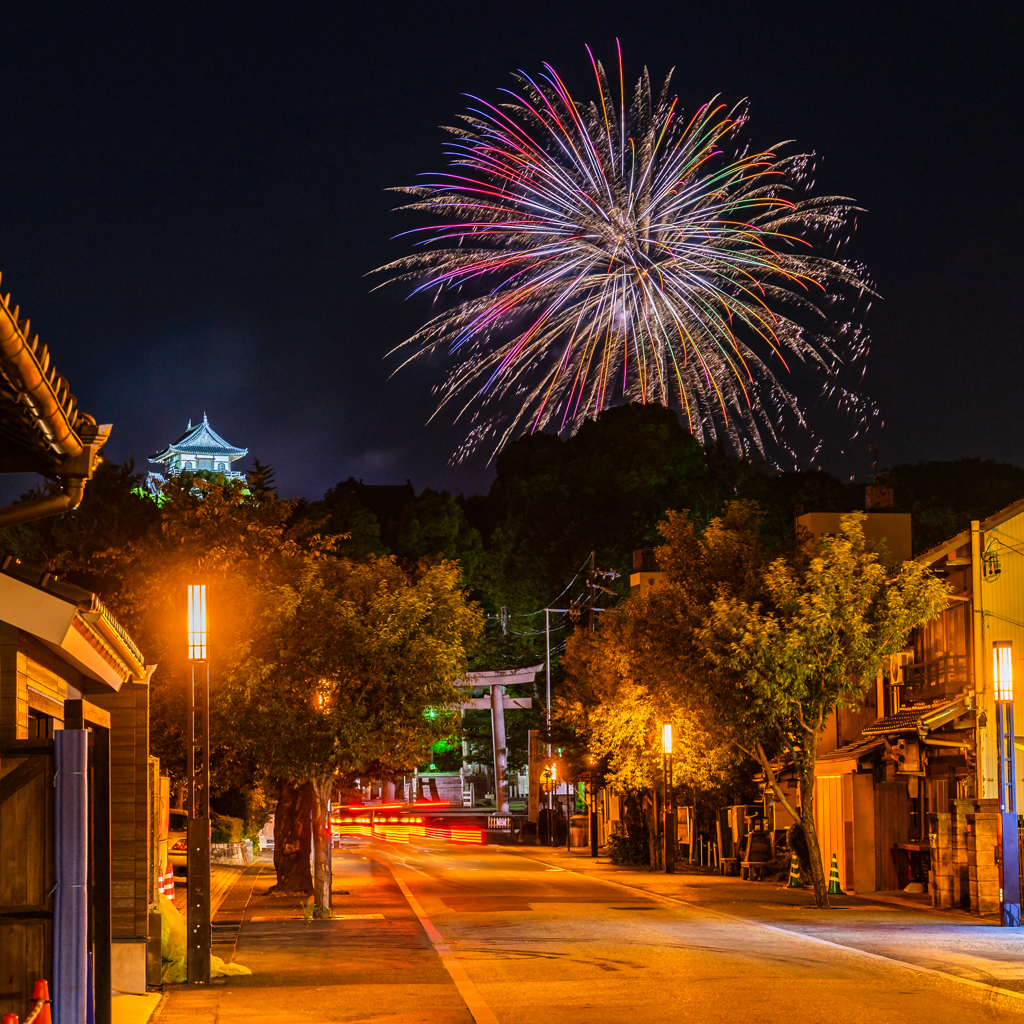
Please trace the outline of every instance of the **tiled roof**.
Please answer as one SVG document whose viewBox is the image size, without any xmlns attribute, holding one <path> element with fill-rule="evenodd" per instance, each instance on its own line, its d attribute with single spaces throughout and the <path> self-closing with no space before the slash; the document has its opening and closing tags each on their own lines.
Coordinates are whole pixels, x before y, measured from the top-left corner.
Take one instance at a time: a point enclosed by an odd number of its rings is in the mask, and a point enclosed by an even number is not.
<svg viewBox="0 0 1024 1024">
<path fill-rule="evenodd" d="M 98 427 L 94 418 L 80 410 L 67 382 L 51 364 L 49 351 L 30 330 L 29 320 L 19 317 L 19 306 L 10 306 L 10 296 L 0 295 L 0 473 L 38 473 L 50 476 L 76 475 L 85 478 L 91 474 L 91 462 L 109 434 L 109 426 Z M 89 465 L 70 465 L 87 450 Z"/>
<path fill-rule="evenodd" d="M 895 714 L 879 720 L 866 726 L 862 731 L 862 736 L 878 736 L 893 733 L 927 731 L 933 729 L 957 716 L 965 710 L 962 697 L 908 705 Z"/>
<path fill-rule="evenodd" d="M 881 737 L 865 739 L 863 735 L 852 742 L 827 753 L 818 755 L 816 759 L 819 762 L 850 760 L 860 757 L 874 749 L 883 745 L 884 741 Z"/>
<path fill-rule="evenodd" d="M 233 461 L 246 455 L 248 450 L 230 445 L 211 429 L 205 412 L 202 423 L 195 427 L 191 427 L 178 439 L 162 452 L 150 457 L 150 462 L 165 462 L 175 454 L 199 456 L 224 456 Z"/>
</svg>

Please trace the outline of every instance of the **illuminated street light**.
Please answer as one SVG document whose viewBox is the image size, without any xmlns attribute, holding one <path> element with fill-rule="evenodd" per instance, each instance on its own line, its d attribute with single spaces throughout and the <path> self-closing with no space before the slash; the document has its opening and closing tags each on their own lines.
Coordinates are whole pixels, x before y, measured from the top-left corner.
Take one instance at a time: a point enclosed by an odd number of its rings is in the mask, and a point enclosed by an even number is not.
<svg viewBox="0 0 1024 1024">
<path fill-rule="evenodd" d="M 1012 641 L 994 641 L 993 646 L 993 676 L 995 701 L 1000 702 L 1013 702 L 1013 694 Z"/>
<path fill-rule="evenodd" d="M 210 961 L 212 934 L 210 906 L 211 852 L 210 809 L 210 713 L 206 584 L 190 584 L 187 588 L 187 649 L 192 671 L 187 723 L 187 979 L 190 984 L 209 985 L 211 980 Z"/>
<path fill-rule="evenodd" d="M 663 774 L 664 796 L 664 865 L 666 873 L 674 873 L 676 834 L 672 779 L 672 765 L 673 743 L 672 726 L 670 722 L 665 722 L 662 727 Z"/>
<path fill-rule="evenodd" d="M 1015 741 L 1013 695 L 1013 641 L 993 641 L 993 692 L 997 722 L 1000 843 L 1002 854 L 1000 858 L 1002 919 L 1003 926 L 1019 927 L 1021 923 L 1021 900 L 1019 866 L 1019 839 L 1018 810 L 1016 804 Z"/>
<path fill-rule="evenodd" d="M 188 656 L 190 661 L 205 661 L 207 657 L 207 626 L 206 603 L 206 584 L 188 585 Z"/>
</svg>

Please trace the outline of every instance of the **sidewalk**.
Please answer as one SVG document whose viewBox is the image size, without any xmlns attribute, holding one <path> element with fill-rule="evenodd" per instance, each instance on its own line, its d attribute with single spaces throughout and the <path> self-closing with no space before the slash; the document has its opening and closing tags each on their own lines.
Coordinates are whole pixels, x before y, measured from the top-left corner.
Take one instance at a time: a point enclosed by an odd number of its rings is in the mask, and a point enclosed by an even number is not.
<svg viewBox="0 0 1024 1024">
<path fill-rule="evenodd" d="M 302 897 L 266 895 L 276 878 L 269 857 L 244 870 L 226 892 L 214 921 L 214 954 L 250 967 L 254 975 L 215 980 L 205 990 L 184 985 L 164 986 L 165 1001 L 151 1024 L 308 1024 L 353 1020 L 353 1007 L 372 1007 L 374 1016 L 390 1022 L 436 1022 L 440 1024 L 473 1024 L 473 1019 L 389 871 L 378 863 L 363 857 L 334 853 L 333 919 L 325 921 L 303 920 Z"/>
<path fill-rule="evenodd" d="M 562 848 L 510 846 L 499 849 L 670 901 L 680 901 L 714 913 L 747 920 L 760 926 L 803 935 L 814 941 L 830 943 L 1024 996 L 1024 929 L 1002 929 L 992 917 L 980 918 L 960 910 L 933 911 L 925 898 L 899 893 L 879 893 L 866 897 L 847 895 L 831 897 L 832 911 L 817 911 L 811 889 L 788 889 L 782 883 L 744 881 L 685 864 L 677 865 L 677 874 L 671 875 L 611 864 L 607 857 L 591 858 L 588 851 L 569 852 Z"/>
</svg>

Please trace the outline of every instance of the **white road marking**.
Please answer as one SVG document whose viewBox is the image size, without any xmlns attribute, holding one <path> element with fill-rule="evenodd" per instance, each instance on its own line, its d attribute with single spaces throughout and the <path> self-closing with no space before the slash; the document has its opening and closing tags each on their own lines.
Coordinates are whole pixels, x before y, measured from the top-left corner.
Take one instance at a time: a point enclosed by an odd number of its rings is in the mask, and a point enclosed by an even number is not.
<svg viewBox="0 0 1024 1024">
<path fill-rule="evenodd" d="M 439 931 L 429 918 L 420 904 L 391 862 L 380 858 L 380 862 L 388 867 L 413 912 L 419 921 L 477 1024 L 499 1024 L 498 1020 L 479 992 Z"/>
</svg>

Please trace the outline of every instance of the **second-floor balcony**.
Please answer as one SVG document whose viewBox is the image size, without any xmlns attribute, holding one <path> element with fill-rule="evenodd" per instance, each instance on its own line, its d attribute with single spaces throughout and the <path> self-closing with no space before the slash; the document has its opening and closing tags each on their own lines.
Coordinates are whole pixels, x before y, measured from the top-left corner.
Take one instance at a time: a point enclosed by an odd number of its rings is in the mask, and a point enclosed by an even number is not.
<svg viewBox="0 0 1024 1024">
<path fill-rule="evenodd" d="M 946 654 L 928 661 L 909 665 L 904 671 L 904 687 L 902 695 L 902 702 L 931 700 L 937 698 L 957 695 L 971 684 L 971 667 L 969 657 L 965 654 Z"/>
</svg>

